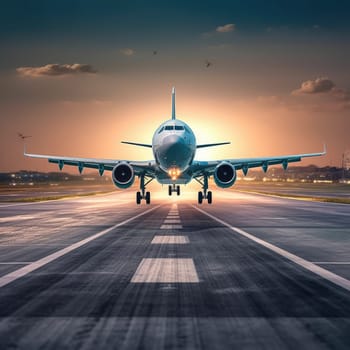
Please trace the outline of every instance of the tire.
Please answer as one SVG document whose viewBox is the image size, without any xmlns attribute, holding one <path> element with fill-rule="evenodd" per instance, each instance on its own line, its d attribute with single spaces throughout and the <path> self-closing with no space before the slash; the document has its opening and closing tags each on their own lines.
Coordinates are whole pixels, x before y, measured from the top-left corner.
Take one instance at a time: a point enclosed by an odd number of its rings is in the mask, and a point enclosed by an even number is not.
<svg viewBox="0 0 350 350">
<path fill-rule="evenodd" d="M 198 204 L 202 204 L 203 200 L 203 192 L 198 192 Z"/>
<path fill-rule="evenodd" d="M 136 192 L 136 203 L 139 205 L 141 202 L 142 197 L 140 192 L 138 192 L 140 191 Z"/>
<path fill-rule="evenodd" d="M 211 204 L 212 202 L 212 193 L 213 192 L 209 191 L 208 190 L 207 197 L 208 204 Z"/>
<path fill-rule="evenodd" d="M 170 184 L 168 187 L 168 193 L 170 197 L 172 194 L 172 188 Z"/>
<path fill-rule="evenodd" d="M 151 200 L 150 192 L 146 192 L 145 198 L 146 202 L 146 204 L 150 204 Z"/>
<path fill-rule="evenodd" d="M 178 196 L 180 195 L 180 187 L 178 184 L 177 189 L 176 191 Z"/>
</svg>

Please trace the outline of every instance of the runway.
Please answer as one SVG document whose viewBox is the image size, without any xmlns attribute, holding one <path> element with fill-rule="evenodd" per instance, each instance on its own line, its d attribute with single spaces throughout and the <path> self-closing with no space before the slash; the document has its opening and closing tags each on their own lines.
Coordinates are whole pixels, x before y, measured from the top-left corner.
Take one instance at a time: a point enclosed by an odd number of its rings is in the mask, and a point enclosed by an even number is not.
<svg viewBox="0 0 350 350">
<path fill-rule="evenodd" d="M 196 205 L 196 194 L 184 191 L 182 196 L 167 197 L 161 192 L 152 193 L 152 204 L 136 206 L 132 191 L 83 198 L 36 203 L 12 204 L 0 203 L 0 349 L 53 349 L 62 348 L 171 349 L 291 349 L 349 349 L 350 343 L 350 206 L 341 204 L 310 202 L 229 191 L 215 191 L 213 204 Z"/>
</svg>

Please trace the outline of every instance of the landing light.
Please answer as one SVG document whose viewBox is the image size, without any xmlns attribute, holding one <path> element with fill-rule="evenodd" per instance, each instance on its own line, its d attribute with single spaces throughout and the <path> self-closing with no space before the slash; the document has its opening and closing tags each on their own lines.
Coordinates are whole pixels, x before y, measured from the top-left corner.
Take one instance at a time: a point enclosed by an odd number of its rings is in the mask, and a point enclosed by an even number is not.
<svg viewBox="0 0 350 350">
<path fill-rule="evenodd" d="M 172 180 L 176 180 L 181 173 L 179 169 L 177 168 L 173 168 L 169 169 L 168 173 Z"/>
</svg>

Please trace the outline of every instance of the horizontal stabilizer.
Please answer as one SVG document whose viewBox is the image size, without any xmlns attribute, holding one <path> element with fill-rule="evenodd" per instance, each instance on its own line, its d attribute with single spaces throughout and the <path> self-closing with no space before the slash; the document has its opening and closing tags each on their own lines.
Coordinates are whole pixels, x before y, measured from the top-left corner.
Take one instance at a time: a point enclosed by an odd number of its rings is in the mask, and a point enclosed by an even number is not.
<svg viewBox="0 0 350 350">
<path fill-rule="evenodd" d="M 216 146 L 230 144 L 230 142 L 220 142 L 222 143 L 217 143 L 207 144 L 197 145 L 196 148 L 199 149 L 197 148 L 202 148 Z"/>
<path fill-rule="evenodd" d="M 152 145 L 148 144 L 138 143 L 133 142 L 121 141 L 121 143 L 126 144 L 128 144 L 138 146 L 149 148 L 152 148 Z"/>
</svg>

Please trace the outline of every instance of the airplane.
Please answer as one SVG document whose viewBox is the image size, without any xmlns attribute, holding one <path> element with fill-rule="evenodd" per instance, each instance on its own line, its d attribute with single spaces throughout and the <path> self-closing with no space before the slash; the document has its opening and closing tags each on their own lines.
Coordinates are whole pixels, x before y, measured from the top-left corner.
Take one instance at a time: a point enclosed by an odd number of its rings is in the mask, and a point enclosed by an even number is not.
<svg viewBox="0 0 350 350">
<path fill-rule="evenodd" d="M 171 119 L 166 120 L 155 130 L 151 144 L 147 144 L 127 141 L 121 141 L 125 144 L 142 147 L 151 148 L 153 152 L 154 160 L 144 161 L 66 157 L 36 154 L 28 154 L 24 149 L 24 155 L 28 157 L 46 159 L 51 163 L 56 163 L 61 171 L 65 165 L 77 166 L 81 175 L 84 168 L 97 168 L 101 177 L 105 171 L 111 171 L 112 179 L 115 186 L 124 190 L 132 186 L 137 176 L 140 181 L 140 190 L 136 192 L 136 203 L 141 204 L 142 199 L 149 205 L 151 200 L 150 192 L 146 190 L 146 186 L 155 179 L 161 184 L 168 185 L 168 193 L 170 197 L 174 193 L 180 196 L 180 185 L 187 184 L 193 179 L 202 186 L 202 190 L 198 192 L 198 203 L 202 204 L 205 199 L 208 204 L 212 203 L 212 191 L 209 191 L 209 178 L 213 176 L 215 184 L 221 188 L 228 188 L 234 185 L 237 177 L 237 171 L 241 169 L 245 176 L 250 168 L 261 167 L 265 173 L 270 165 L 282 164 L 283 168 L 287 169 L 289 163 L 297 162 L 306 157 L 322 156 L 326 154 L 325 145 L 323 152 L 269 157 L 232 159 L 201 161 L 195 159 L 197 149 L 229 144 L 231 142 L 222 142 L 197 145 L 194 133 L 186 123 L 176 118 L 175 93 L 175 88 L 172 88 L 172 108 Z"/>
</svg>

